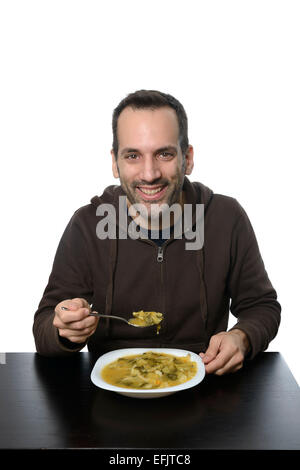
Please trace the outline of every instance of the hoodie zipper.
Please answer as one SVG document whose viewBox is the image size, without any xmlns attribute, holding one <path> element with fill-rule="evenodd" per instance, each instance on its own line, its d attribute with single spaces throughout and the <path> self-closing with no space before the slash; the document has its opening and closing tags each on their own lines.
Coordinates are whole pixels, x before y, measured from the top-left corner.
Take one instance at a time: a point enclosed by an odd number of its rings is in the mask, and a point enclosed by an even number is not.
<svg viewBox="0 0 300 470">
<path fill-rule="evenodd" d="M 159 248 L 158 246 L 157 262 L 161 263 L 162 261 L 163 263 L 163 248 L 160 246 Z"/>
<path fill-rule="evenodd" d="M 162 293 L 162 300 L 164 306 L 164 287 L 163 270 L 163 266 L 164 256 L 163 247 L 159 246 L 161 247 L 158 247 L 157 260 L 158 263 L 160 263 L 160 278 Z"/>
<path fill-rule="evenodd" d="M 162 311 L 164 315 L 165 313 L 165 295 L 164 288 L 165 290 L 164 282 L 164 278 L 163 271 L 164 267 L 163 263 L 164 259 L 164 250 L 162 246 L 158 246 L 157 257 L 157 261 L 160 265 L 160 275 L 161 303 L 161 313 Z M 166 327 L 166 318 L 163 327 L 162 326 L 164 334 L 165 333 Z"/>
</svg>

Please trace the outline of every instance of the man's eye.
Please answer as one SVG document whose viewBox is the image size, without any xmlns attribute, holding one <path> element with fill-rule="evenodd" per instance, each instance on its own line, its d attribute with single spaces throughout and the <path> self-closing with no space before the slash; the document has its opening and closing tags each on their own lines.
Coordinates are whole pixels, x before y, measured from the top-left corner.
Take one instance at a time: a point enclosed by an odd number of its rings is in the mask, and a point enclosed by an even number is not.
<svg viewBox="0 0 300 470">
<path fill-rule="evenodd" d="M 172 158 L 173 156 L 174 155 L 170 152 L 162 152 L 158 155 L 164 159 Z"/>
<path fill-rule="evenodd" d="M 138 155 L 136 154 L 127 154 L 125 158 L 129 160 L 134 160 L 138 158 Z"/>
</svg>

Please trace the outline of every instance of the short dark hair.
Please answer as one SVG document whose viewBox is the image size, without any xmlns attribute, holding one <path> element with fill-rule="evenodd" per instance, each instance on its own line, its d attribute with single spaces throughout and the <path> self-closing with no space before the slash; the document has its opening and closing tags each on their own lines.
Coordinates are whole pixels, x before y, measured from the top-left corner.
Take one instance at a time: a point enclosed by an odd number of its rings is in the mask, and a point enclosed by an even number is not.
<svg viewBox="0 0 300 470">
<path fill-rule="evenodd" d="M 175 110 L 177 116 L 179 127 L 179 138 L 181 149 L 184 155 L 187 150 L 189 145 L 188 136 L 188 121 L 186 113 L 181 103 L 175 98 L 169 94 L 154 90 L 139 90 L 126 96 L 113 111 L 112 125 L 113 135 L 113 149 L 116 159 L 118 152 L 119 146 L 117 134 L 117 129 L 118 119 L 121 113 L 126 107 L 130 107 L 134 109 L 157 109 L 163 107 L 170 107 Z"/>
</svg>

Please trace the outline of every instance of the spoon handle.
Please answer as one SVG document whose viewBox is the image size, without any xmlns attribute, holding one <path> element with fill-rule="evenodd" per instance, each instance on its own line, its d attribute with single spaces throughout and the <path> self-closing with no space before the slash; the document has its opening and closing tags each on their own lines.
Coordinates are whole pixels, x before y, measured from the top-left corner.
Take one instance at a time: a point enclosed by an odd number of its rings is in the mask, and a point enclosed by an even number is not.
<svg viewBox="0 0 300 470">
<path fill-rule="evenodd" d="M 120 320 L 126 322 L 128 325 L 128 321 L 124 318 L 118 316 L 110 315 L 101 314 L 97 312 L 92 312 L 88 314 L 91 316 L 93 316 L 101 318 L 103 317 L 104 318 L 110 318 Z"/>
<path fill-rule="evenodd" d="M 121 317 L 117 316 L 102 314 L 99 313 L 95 311 L 92 311 L 88 314 L 91 316 L 93 316 L 101 318 L 101 317 L 106 318 L 111 318 L 123 321 L 127 324 L 132 325 L 126 319 Z M 61 306 L 61 310 L 69 311 L 69 309 L 67 307 Z M 91 306 L 92 308 L 92 305 Z"/>
</svg>

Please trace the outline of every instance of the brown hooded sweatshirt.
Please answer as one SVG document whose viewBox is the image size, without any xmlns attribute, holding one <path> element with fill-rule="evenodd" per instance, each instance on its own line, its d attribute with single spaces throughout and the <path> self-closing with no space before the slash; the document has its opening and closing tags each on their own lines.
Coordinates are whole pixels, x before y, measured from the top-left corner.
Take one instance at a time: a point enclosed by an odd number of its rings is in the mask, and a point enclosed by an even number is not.
<svg viewBox="0 0 300 470">
<path fill-rule="evenodd" d="M 122 238 L 131 219 L 126 216 L 125 222 L 119 221 L 119 196 L 126 196 L 121 186 L 108 186 L 101 197 L 93 196 L 91 203 L 77 210 L 72 217 L 63 234 L 57 250 L 49 280 L 34 317 L 33 332 L 38 353 L 49 356 L 74 354 L 87 344 L 88 350 L 100 355 L 110 350 L 131 347 L 174 347 L 199 352 L 206 350 L 211 336 L 219 332 L 227 330 L 229 311 L 238 319 L 234 327 L 247 333 L 251 347 L 248 358 L 252 358 L 259 352 L 265 350 L 278 331 L 281 308 L 264 266 L 252 226 L 244 210 L 235 199 L 214 193 L 201 183 L 191 182 L 185 176 L 183 188 L 186 204 L 204 203 L 204 246 L 197 250 L 186 250 L 185 231 L 181 238 L 169 238 L 160 248 L 153 240 L 143 239 Z M 95 333 L 83 344 L 77 344 L 61 338 L 53 324 L 55 306 L 61 301 L 75 297 L 84 298 L 99 312 L 129 318 L 134 310 L 157 311 L 165 315 L 159 335 L 154 327 L 146 329 L 129 327 L 125 323 L 112 320 L 100 320 Z M 96 214 L 97 206 L 104 204 L 114 204 L 116 212 L 116 239 L 99 239 L 96 233 L 97 223 L 104 218 Z"/>
</svg>

